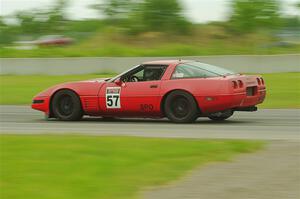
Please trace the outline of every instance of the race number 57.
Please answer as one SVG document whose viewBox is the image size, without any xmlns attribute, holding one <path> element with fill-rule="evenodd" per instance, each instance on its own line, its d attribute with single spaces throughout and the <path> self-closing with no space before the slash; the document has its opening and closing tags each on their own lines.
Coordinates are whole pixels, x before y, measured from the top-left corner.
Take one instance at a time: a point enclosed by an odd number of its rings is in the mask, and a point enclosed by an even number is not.
<svg viewBox="0 0 300 199">
<path fill-rule="evenodd" d="M 121 88 L 119 87 L 107 87 L 106 90 L 106 107 L 111 109 L 114 108 L 121 108 L 120 98 L 120 94 Z"/>
</svg>

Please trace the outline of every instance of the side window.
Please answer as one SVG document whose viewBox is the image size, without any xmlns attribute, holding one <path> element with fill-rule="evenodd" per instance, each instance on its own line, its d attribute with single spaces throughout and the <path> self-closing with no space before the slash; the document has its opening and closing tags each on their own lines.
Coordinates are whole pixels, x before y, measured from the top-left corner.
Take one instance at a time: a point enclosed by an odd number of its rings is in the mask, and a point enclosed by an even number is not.
<svg viewBox="0 0 300 199">
<path fill-rule="evenodd" d="M 172 79 L 189 78 L 199 78 L 214 77 L 217 75 L 213 73 L 195 66 L 184 64 L 180 64 L 178 65 L 177 65 L 175 70 L 172 76 Z"/>
<path fill-rule="evenodd" d="M 127 82 L 136 82 L 147 81 L 151 81 L 160 80 L 166 68 L 166 66 L 151 66 L 145 65 L 147 66 L 143 66 L 132 72 L 127 74 L 122 77 L 122 81 Z"/>
<path fill-rule="evenodd" d="M 132 71 L 129 72 L 125 74 L 121 77 L 121 80 L 124 82 L 135 82 L 142 81 L 144 74 L 144 68 L 145 70 L 144 66 L 141 66 L 137 68 Z"/>
<path fill-rule="evenodd" d="M 160 80 L 164 72 L 166 67 L 162 66 L 146 66 L 144 72 L 143 81 L 151 81 Z"/>
<path fill-rule="evenodd" d="M 134 74 L 138 79 L 142 80 L 144 75 L 145 68 L 144 68 L 138 72 Z"/>
</svg>

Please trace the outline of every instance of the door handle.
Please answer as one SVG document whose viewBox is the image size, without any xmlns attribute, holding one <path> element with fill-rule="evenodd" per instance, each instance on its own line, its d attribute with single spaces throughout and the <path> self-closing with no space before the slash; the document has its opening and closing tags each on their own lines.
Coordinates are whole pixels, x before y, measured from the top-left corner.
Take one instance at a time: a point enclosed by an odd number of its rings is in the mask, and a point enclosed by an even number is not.
<svg viewBox="0 0 300 199">
<path fill-rule="evenodd" d="M 158 88 L 158 85 L 150 85 L 150 88 Z"/>
</svg>

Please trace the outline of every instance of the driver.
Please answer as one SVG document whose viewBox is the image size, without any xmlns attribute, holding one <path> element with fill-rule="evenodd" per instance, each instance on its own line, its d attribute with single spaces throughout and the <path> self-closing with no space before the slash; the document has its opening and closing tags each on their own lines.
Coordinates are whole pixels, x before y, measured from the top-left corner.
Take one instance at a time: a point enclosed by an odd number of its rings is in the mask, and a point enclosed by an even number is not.
<svg viewBox="0 0 300 199">
<path fill-rule="evenodd" d="M 159 80 L 161 73 L 161 71 L 157 69 L 147 69 L 149 70 L 145 70 L 144 77 L 144 81 L 146 81 Z"/>
</svg>

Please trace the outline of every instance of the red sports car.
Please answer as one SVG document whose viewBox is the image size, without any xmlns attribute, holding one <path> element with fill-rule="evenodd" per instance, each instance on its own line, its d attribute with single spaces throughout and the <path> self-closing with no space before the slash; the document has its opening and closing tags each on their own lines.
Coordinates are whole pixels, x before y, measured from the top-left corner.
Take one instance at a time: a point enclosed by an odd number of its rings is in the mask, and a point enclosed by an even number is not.
<svg viewBox="0 0 300 199">
<path fill-rule="evenodd" d="M 172 60 L 165 60 L 163 61 L 157 61 L 147 62 L 137 66 L 113 78 L 74 82 L 57 85 L 46 90 L 34 97 L 33 101 L 32 108 L 38 110 L 45 112 L 46 117 L 67 121 L 80 120 L 84 115 L 95 116 L 102 116 L 103 118 L 122 117 L 144 117 L 155 118 L 168 117 L 171 121 L 179 123 L 192 122 L 199 117 L 207 117 L 213 120 L 224 120 L 232 116 L 235 111 L 257 111 L 256 105 L 261 103 L 265 100 L 266 90 L 265 83 L 261 76 L 243 75 L 218 67 L 194 61 Z"/>
<path fill-rule="evenodd" d="M 42 46 L 46 47 L 47 46 L 62 46 L 71 44 L 75 41 L 71 38 L 62 36 L 63 35 L 46 35 L 41 37 L 35 41 L 33 43 L 37 45 L 42 47 Z"/>
</svg>

